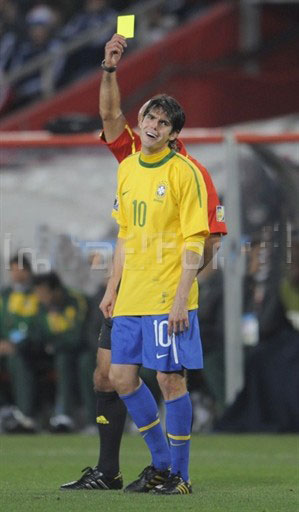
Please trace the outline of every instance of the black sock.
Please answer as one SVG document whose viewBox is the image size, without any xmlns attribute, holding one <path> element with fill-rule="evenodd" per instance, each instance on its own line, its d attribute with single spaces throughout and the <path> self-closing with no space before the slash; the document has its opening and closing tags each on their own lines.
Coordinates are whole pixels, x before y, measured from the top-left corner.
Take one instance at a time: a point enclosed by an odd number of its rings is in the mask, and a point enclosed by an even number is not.
<svg viewBox="0 0 299 512">
<path fill-rule="evenodd" d="M 96 408 L 97 416 L 96 420 L 98 426 L 100 441 L 100 452 L 98 464 L 99 470 L 103 472 L 105 476 L 112 477 L 116 475 L 119 471 L 119 459 L 120 445 L 126 418 L 127 410 L 122 400 L 121 400 L 116 392 L 96 392 L 97 404 Z"/>
</svg>

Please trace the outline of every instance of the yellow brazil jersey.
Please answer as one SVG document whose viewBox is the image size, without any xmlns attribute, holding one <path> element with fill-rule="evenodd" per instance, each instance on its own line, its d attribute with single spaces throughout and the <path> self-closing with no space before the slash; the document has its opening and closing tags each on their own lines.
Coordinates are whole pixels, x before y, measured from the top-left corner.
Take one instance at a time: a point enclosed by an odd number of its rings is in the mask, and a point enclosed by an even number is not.
<svg viewBox="0 0 299 512">
<path fill-rule="evenodd" d="M 112 215 L 120 226 L 119 236 L 125 239 L 125 258 L 122 278 L 113 316 L 162 314 L 170 311 L 179 281 L 182 267 L 182 254 L 186 239 L 197 234 L 205 237 L 209 235 L 207 204 L 207 193 L 203 178 L 194 165 L 186 158 L 167 148 L 156 155 L 145 155 L 139 152 L 128 157 L 120 165 L 118 171 L 118 185 L 117 194 Z M 188 310 L 196 308 L 198 304 L 198 287 L 195 279 L 190 292 L 188 303 Z"/>
</svg>

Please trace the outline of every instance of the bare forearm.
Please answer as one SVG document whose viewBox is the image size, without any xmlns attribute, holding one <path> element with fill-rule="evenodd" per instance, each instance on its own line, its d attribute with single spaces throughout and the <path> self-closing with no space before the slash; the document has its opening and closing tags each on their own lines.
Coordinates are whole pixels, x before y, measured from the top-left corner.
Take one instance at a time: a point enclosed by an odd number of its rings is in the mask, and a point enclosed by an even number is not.
<svg viewBox="0 0 299 512">
<path fill-rule="evenodd" d="M 193 251 L 189 250 L 185 250 L 183 257 L 182 271 L 179 283 L 177 289 L 175 299 L 180 299 L 180 301 L 184 301 L 187 303 L 191 287 L 198 272 L 201 267 L 203 256 Z"/>
<path fill-rule="evenodd" d="M 112 272 L 111 276 L 108 282 L 108 287 L 112 289 L 112 288 L 116 291 L 120 282 L 122 274 L 123 269 L 124 257 L 124 239 L 118 237 L 117 241 L 114 254 Z"/>
<path fill-rule="evenodd" d="M 217 253 L 221 245 L 221 235 L 215 234 L 216 235 L 211 234 L 205 241 L 205 244 L 203 258 L 202 263 L 199 269 L 198 268 L 198 273 L 202 272 L 203 269 L 207 267 L 207 266 L 212 260 Z"/>
<path fill-rule="evenodd" d="M 121 98 L 116 76 L 116 72 L 110 73 L 103 71 L 99 94 L 99 112 L 103 122 L 116 119 L 122 115 L 121 108 Z"/>
<path fill-rule="evenodd" d="M 183 259 L 182 272 L 172 307 L 168 319 L 168 334 L 171 335 L 178 332 L 182 332 L 189 327 L 188 308 L 188 299 L 191 287 L 198 272 L 198 270 L 201 264 L 202 255 L 190 250 L 185 250 Z"/>
<path fill-rule="evenodd" d="M 108 282 L 104 296 L 99 306 L 105 318 L 112 317 L 115 304 L 117 297 L 117 291 L 119 283 L 121 278 L 123 267 L 123 246 L 124 240 L 119 238 L 118 239 L 114 255 L 112 274 Z"/>
</svg>

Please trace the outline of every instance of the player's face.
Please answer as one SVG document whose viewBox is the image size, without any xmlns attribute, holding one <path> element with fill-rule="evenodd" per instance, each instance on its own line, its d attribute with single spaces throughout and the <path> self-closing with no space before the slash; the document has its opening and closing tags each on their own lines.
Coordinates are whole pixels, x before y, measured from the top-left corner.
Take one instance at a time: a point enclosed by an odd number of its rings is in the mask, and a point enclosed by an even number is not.
<svg viewBox="0 0 299 512">
<path fill-rule="evenodd" d="M 140 135 L 142 146 L 142 151 L 146 154 L 151 154 L 156 153 L 166 148 L 169 142 L 173 140 L 177 137 L 177 133 L 172 131 L 172 126 L 166 113 L 161 108 L 153 108 L 143 118 L 140 123 Z"/>
</svg>

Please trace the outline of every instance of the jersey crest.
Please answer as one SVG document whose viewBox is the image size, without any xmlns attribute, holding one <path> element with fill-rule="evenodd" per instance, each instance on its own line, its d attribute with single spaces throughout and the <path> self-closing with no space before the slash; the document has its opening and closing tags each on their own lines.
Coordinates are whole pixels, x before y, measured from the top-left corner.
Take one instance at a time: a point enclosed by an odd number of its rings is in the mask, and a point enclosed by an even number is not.
<svg viewBox="0 0 299 512">
<path fill-rule="evenodd" d="M 156 193 L 156 197 L 159 199 L 161 199 L 166 195 L 167 189 L 168 187 L 166 182 L 160 182 L 157 187 Z"/>
</svg>

